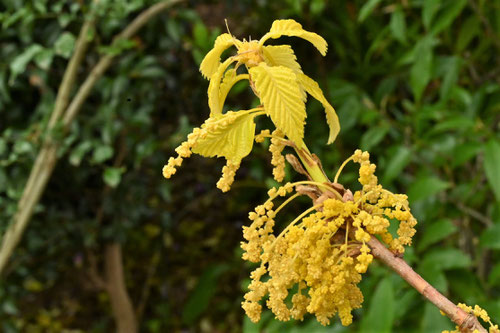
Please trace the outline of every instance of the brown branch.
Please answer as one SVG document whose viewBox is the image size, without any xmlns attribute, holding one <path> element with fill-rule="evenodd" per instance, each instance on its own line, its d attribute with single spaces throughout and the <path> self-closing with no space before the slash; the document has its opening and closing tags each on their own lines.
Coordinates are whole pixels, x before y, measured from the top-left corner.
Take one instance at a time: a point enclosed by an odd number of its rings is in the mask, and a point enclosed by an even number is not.
<svg viewBox="0 0 500 333">
<path fill-rule="evenodd" d="M 57 154 L 59 143 L 51 140 L 49 131 L 49 137 L 44 143 L 36 159 L 18 204 L 17 210 L 7 230 L 2 237 L 0 248 L 0 275 L 3 273 L 8 260 L 19 242 L 26 227 L 54 169 L 57 159 Z M 92 88 L 96 82 L 110 66 L 113 56 L 107 54 L 98 62 L 76 94 L 63 117 L 63 123 L 66 130 L 74 119 L 88 96 Z M 134 34 L 152 18 L 172 5 L 182 0 L 166 0 L 152 6 L 143 12 L 120 33 L 116 36 L 115 40 L 119 38 L 129 38 Z M 73 75 L 64 75 L 63 84 L 73 85 L 79 62 L 84 58 L 82 54 L 86 48 L 88 30 L 85 34 L 80 33 L 75 51 L 66 71 L 74 71 Z M 56 103 L 57 108 L 65 109 L 71 87 L 64 88 L 60 87 Z M 64 113 L 55 108 L 47 129 L 53 129 L 54 125 Z M 85 25 L 90 24 L 93 20 L 87 20 L 81 30 L 86 30 Z"/>
<path fill-rule="evenodd" d="M 106 245 L 105 252 L 105 260 L 104 260 L 106 280 L 106 289 L 110 297 L 112 311 L 117 326 L 116 329 L 118 333 L 133 333 L 137 332 L 137 324 L 133 307 L 129 296 L 127 292 L 125 281 L 122 256 L 122 249 L 120 244 L 116 243 L 111 243 Z"/>
<path fill-rule="evenodd" d="M 414 288 L 443 312 L 458 326 L 461 332 L 473 332 L 477 330 L 481 333 L 486 333 L 487 331 L 479 322 L 475 316 L 467 313 L 458 307 L 426 281 L 407 264 L 403 259 L 398 257 L 388 249 L 376 238 L 373 235 L 368 243 L 371 248 L 373 255 L 394 271 L 410 284 Z"/>
</svg>

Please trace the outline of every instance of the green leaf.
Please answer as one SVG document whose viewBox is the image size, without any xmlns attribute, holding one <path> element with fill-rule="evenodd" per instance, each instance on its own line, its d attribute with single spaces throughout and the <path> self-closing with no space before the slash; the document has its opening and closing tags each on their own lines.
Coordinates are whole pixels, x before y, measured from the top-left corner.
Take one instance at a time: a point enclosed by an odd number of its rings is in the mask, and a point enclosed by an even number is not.
<svg viewBox="0 0 500 333">
<path fill-rule="evenodd" d="M 358 20 L 359 22 L 363 22 L 373 11 L 377 5 L 382 1 L 380 0 L 368 0 L 368 1 L 364 3 L 359 12 Z"/>
<path fill-rule="evenodd" d="M 34 57 L 34 60 L 38 67 L 39 67 L 44 70 L 48 70 L 52 62 L 52 61 L 54 54 L 53 50 L 49 49 L 45 49 L 40 52 Z"/>
<path fill-rule="evenodd" d="M 469 118 L 462 116 L 457 115 L 449 119 L 440 122 L 432 128 L 432 134 L 434 134 L 451 130 L 460 130 L 464 131 L 470 129 L 475 125 L 474 121 Z"/>
<path fill-rule="evenodd" d="M 500 202 L 500 142 L 492 138 L 484 147 L 484 170 L 490 186 L 496 198 L 496 201 Z"/>
<path fill-rule="evenodd" d="M 224 157 L 228 160 L 238 162 L 250 153 L 252 149 L 255 132 L 255 127 L 254 116 L 251 114 L 241 114 L 230 112 L 213 118 L 209 118 L 202 128 L 213 128 L 210 124 L 216 121 L 218 125 L 215 129 L 209 130 L 207 136 L 198 140 L 192 150 L 193 152 L 206 157 Z"/>
<path fill-rule="evenodd" d="M 447 219 L 443 219 L 435 222 L 432 222 L 425 226 L 425 229 L 423 235 L 418 243 L 418 250 L 422 251 L 431 245 L 444 239 L 453 233 L 457 231 L 457 227 L 453 224 L 451 220 Z"/>
<path fill-rule="evenodd" d="M 377 125 L 379 126 L 374 126 L 364 133 L 361 139 L 360 148 L 365 151 L 368 151 L 373 147 L 377 145 L 381 142 L 388 132 L 390 128 L 388 127 L 390 126 L 382 125 Z"/>
<path fill-rule="evenodd" d="M 426 29 L 429 29 L 430 25 L 431 22 L 434 16 L 440 8 L 442 0 L 425 0 L 424 2 L 423 0 L 422 20 L 424 25 Z"/>
<path fill-rule="evenodd" d="M 405 16 L 403 11 L 400 5 L 396 6 L 396 10 L 392 13 L 390 23 L 390 27 L 393 37 L 402 43 L 406 43 L 406 25 Z"/>
<path fill-rule="evenodd" d="M 395 306 L 393 284 L 389 278 L 384 278 L 379 283 L 371 299 L 367 314 L 362 320 L 361 325 L 361 332 L 378 332 L 376 333 L 390 332 L 394 322 Z"/>
<path fill-rule="evenodd" d="M 55 53 L 63 57 L 64 58 L 69 58 L 73 51 L 75 44 L 76 39 L 75 39 L 74 35 L 68 32 L 65 32 L 59 36 L 54 45 L 54 47 Z"/>
<path fill-rule="evenodd" d="M 461 58 L 455 56 L 450 57 L 446 63 L 446 69 L 440 91 L 440 98 L 444 101 L 448 99 L 451 89 L 457 83 L 459 74 L 461 67 Z"/>
<path fill-rule="evenodd" d="M 433 196 L 446 189 L 451 186 L 450 184 L 434 176 L 425 176 L 417 179 L 410 187 L 408 191 L 408 194 L 410 202 L 415 202 L 428 197 Z"/>
<path fill-rule="evenodd" d="M 34 44 L 29 47 L 22 53 L 13 59 L 10 63 L 10 67 L 11 75 L 10 73 L 9 83 L 12 84 L 18 75 L 24 72 L 28 63 L 39 53 L 43 51 L 43 47 L 38 44 Z"/>
<path fill-rule="evenodd" d="M 399 318 L 404 318 L 414 305 L 417 300 L 420 296 L 420 294 L 414 290 L 405 290 L 403 294 L 395 297 L 395 319 L 397 322 Z M 406 251 L 405 253 L 405 261 L 406 259 Z M 396 288 L 396 292 L 397 290 L 399 288 Z"/>
<path fill-rule="evenodd" d="M 89 141 L 85 141 L 81 143 L 78 146 L 72 150 L 71 153 L 69 157 L 70 164 L 74 166 L 79 166 L 82 160 L 84 155 L 89 151 L 90 151 L 92 147 L 92 143 Z"/>
<path fill-rule="evenodd" d="M 453 326 L 452 322 L 447 317 L 442 315 L 437 307 L 430 302 L 426 302 L 424 309 L 424 314 L 421 321 L 421 332 L 440 332 L 444 330 L 452 330 Z"/>
<path fill-rule="evenodd" d="M 471 261 L 470 257 L 465 254 L 461 251 L 457 249 L 451 248 L 447 248 L 445 249 L 438 249 L 427 253 L 423 259 L 424 265 L 429 265 L 433 266 L 438 267 L 442 270 L 445 270 L 461 268 L 466 268 L 471 265 Z"/>
<path fill-rule="evenodd" d="M 113 188 L 114 188 L 120 183 L 122 174 L 126 171 L 124 167 L 116 168 L 118 167 L 109 167 L 104 170 L 103 177 L 104 182 L 109 186 Z"/>
<path fill-rule="evenodd" d="M 388 163 L 385 170 L 383 177 L 384 182 L 389 182 L 398 177 L 411 160 L 411 150 L 404 146 L 399 146 L 396 151 L 392 154 Z"/>
<path fill-rule="evenodd" d="M 415 47 L 415 57 L 413 65 L 410 72 L 410 84 L 416 101 L 420 101 L 422 94 L 431 78 L 433 62 L 433 54 L 432 50 L 433 46 L 433 41 L 430 36 L 426 36 L 417 43 Z"/>
<path fill-rule="evenodd" d="M 217 289 L 219 277 L 230 268 L 226 265 L 216 265 L 210 267 L 204 271 L 193 291 L 191 293 L 183 309 L 182 318 L 183 323 L 189 325 L 193 324 L 196 320 L 208 307 Z"/>
<path fill-rule="evenodd" d="M 480 237 L 480 245 L 485 248 L 493 249 L 498 250 L 500 249 L 500 224 L 496 224 L 491 227 L 490 227 L 483 231 Z"/>
<path fill-rule="evenodd" d="M 438 290 L 442 293 L 447 293 L 448 287 L 448 283 L 446 277 L 443 272 L 441 266 L 433 261 L 421 261 L 418 267 L 417 271 L 427 282 Z"/>
<path fill-rule="evenodd" d="M 491 286 L 499 286 L 500 284 L 500 263 L 496 263 L 491 270 L 491 271 L 488 277 L 488 284 Z"/>
<path fill-rule="evenodd" d="M 451 24 L 461 12 L 464 8 L 467 3 L 467 0 L 454 0 L 447 2 L 448 6 L 444 7 L 440 12 L 435 22 L 432 26 L 431 33 L 435 35 L 439 33 L 450 26 Z"/>
<path fill-rule="evenodd" d="M 480 24 L 479 20 L 477 16 L 473 15 L 468 18 L 461 26 L 456 43 L 456 50 L 461 53 L 469 44 L 475 36 L 476 37 L 480 32 Z"/>
<path fill-rule="evenodd" d="M 112 157 L 114 152 L 113 147 L 105 145 L 101 146 L 98 146 L 93 152 L 92 161 L 97 164 L 101 163 L 111 158 Z"/>
<path fill-rule="evenodd" d="M 453 155 L 452 166 L 454 167 L 461 166 L 472 158 L 478 155 L 482 150 L 482 145 L 478 143 L 474 142 L 466 142 L 466 143 L 456 146 L 454 150 Z"/>
</svg>

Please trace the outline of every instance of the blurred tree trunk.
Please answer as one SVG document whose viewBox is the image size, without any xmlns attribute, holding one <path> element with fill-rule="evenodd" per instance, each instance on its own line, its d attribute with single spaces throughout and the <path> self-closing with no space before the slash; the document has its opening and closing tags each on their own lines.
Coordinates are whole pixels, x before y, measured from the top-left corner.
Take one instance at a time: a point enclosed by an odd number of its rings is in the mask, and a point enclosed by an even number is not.
<svg viewBox="0 0 500 333">
<path fill-rule="evenodd" d="M 137 332 L 137 324 L 134 311 L 131 300 L 127 292 L 122 261 L 122 249 L 120 244 L 116 243 L 111 243 L 106 245 L 104 262 L 106 278 L 106 286 L 110 297 L 112 310 L 116 325 L 116 329 L 118 333 L 133 333 Z"/>
</svg>

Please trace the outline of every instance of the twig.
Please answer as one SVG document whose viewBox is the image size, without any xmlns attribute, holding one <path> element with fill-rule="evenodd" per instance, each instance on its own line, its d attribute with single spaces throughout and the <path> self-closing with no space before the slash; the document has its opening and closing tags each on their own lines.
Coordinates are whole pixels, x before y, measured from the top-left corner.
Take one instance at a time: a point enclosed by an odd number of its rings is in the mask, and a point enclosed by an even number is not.
<svg viewBox="0 0 500 333">
<path fill-rule="evenodd" d="M 59 145 L 57 142 L 53 142 L 49 139 L 42 147 L 33 166 L 22 196 L 18 203 L 18 207 L 11 223 L 2 238 L 2 243 L 0 249 L 0 275 L 4 272 L 5 267 L 14 249 L 18 244 L 25 229 L 33 213 L 34 208 L 38 202 L 54 169 L 57 158 L 57 152 Z M 77 93 L 67 110 L 63 118 L 63 123 L 66 130 L 76 116 L 97 80 L 100 78 L 110 65 L 114 57 L 110 55 L 105 55 L 98 63 L 91 72 Z M 120 38 L 129 38 L 134 34 L 151 19 L 162 11 L 183 0 L 166 0 L 152 6 L 143 12 L 120 33 L 115 39 Z M 62 100 L 55 105 L 61 105 L 64 110 L 65 105 L 64 101 L 65 95 L 70 93 L 71 89 L 64 89 L 60 88 L 58 96 Z M 87 33 L 84 34 L 80 33 L 79 39 L 77 46 L 87 40 Z M 72 62 L 68 65 L 67 72 L 70 68 L 75 71 L 75 76 L 78 67 L 75 60 L 74 65 L 70 66 Z M 73 57 L 83 58 L 76 49 Z M 70 83 L 74 82 L 74 78 L 69 77 L 66 83 Z M 57 123 L 57 117 L 53 116 L 55 120 L 53 124 Z M 53 123 L 49 120 L 49 125 Z"/>
<path fill-rule="evenodd" d="M 458 209 L 464 213 L 469 215 L 477 220 L 481 222 L 488 227 L 490 227 L 493 225 L 493 221 L 486 216 L 477 211 L 472 208 L 465 206 L 463 203 L 459 202 L 456 205 Z"/>
<path fill-rule="evenodd" d="M 85 81 L 80 88 L 77 93 L 65 114 L 63 121 L 65 127 L 69 126 L 69 125 L 78 113 L 83 103 L 86 99 L 92 88 L 96 82 L 109 67 L 114 57 L 113 55 L 108 54 L 100 59 L 97 65 L 93 69 Z M 114 39 L 114 41 L 121 39 L 127 39 L 132 36 L 153 17 L 170 6 L 182 1 L 183 0 L 167 0 L 154 5 L 142 13 L 133 21 L 118 35 Z"/>
<path fill-rule="evenodd" d="M 56 99 L 54 109 L 47 127 L 47 135 L 44 140 L 42 147 L 38 155 L 32 168 L 18 205 L 17 211 L 13 218 L 13 221 L 3 236 L 0 251 L 0 274 L 3 272 L 4 268 L 14 249 L 17 245 L 27 225 L 36 204 L 39 200 L 54 166 L 56 158 L 56 153 L 55 143 L 52 142 L 51 133 L 68 103 L 69 95 L 74 85 L 76 79 L 77 71 L 86 52 L 89 43 L 88 34 L 89 30 L 94 26 L 94 13 L 91 13 L 83 25 L 80 31 L 73 54 L 65 71 Z"/>
<path fill-rule="evenodd" d="M 368 243 L 371 248 L 373 255 L 393 270 L 405 280 L 414 288 L 442 311 L 458 326 L 461 332 L 473 332 L 477 330 L 481 333 L 486 333 L 487 331 L 479 322 L 474 315 L 466 313 L 438 291 L 426 281 L 417 273 L 402 259 L 398 257 L 388 249 L 376 238 L 373 235 Z"/>
</svg>

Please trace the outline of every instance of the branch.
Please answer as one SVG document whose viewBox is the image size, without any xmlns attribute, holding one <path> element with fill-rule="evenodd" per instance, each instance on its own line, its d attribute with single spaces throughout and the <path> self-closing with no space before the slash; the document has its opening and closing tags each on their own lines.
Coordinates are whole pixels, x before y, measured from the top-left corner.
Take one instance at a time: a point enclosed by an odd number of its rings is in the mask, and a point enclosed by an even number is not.
<svg viewBox="0 0 500 333">
<path fill-rule="evenodd" d="M 56 99 L 54 109 L 51 115 L 47 128 L 47 135 L 44 141 L 41 149 L 32 168 L 18 205 L 17 211 L 13 218 L 13 222 L 9 227 L 3 236 L 0 251 L 0 274 L 3 272 L 4 268 L 14 249 L 17 245 L 32 214 L 36 204 L 39 200 L 55 164 L 56 156 L 51 137 L 51 132 L 60 118 L 68 102 L 69 95 L 74 85 L 78 69 L 83 59 L 87 49 L 89 41 L 87 37 L 89 31 L 94 25 L 94 13 L 91 13 L 83 25 L 81 29 L 77 40 L 75 49 L 66 69 Z"/>
<path fill-rule="evenodd" d="M 49 139 L 42 146 L 33 166 L 19 202 L 17 210 L 7 230 L 2 237 L 0 249 L 0 275 L 3 273 L 8 260 L 20 240 L 23 233 L 44 190 L 56 164 L 59 144 Z M 63 89 L 62 84 L 74 84 L 76 73 L 83 56 L 88 40 L 87 35 L 81 32 L 79 36 L 74 54 L 67 68 L 58 95 L 55 107 L 48 126 L 51 130 L 63 112 L 57 108 L 65 109 L 71 86 Z M 103 75 L 110 65 L 114 57 L 106 54 L 93 69 L 77 93 L 67 110 L 63 118 L 63 123 L 66 130 L 76 116 L 97 80 Z M 120 33 L 116 36 L 115 40 L 119 38 L 130 38 L 151 19 L 162 11 L 183 0 L 166 0 L 152 6 L 143 12 Z M 85 28 L 85 24 L 91 24 L 93 20 L 87 20 L 81 31 L 91 27 Z"/>
<path fill-rule="evenodd" d="M 118 333 L 132 333 L 137 332 L 137 324 L 135 315 L 131 300 L 126 289 L 123 265 L 121 244 L 115 243 L 109 243 L 105 249 L 105 260 L 104 260 L 106 280 L 106 289 L 109 295 L 114 318 L 117 326 L 116 329 Z"/>
<path fill-rule="evenodd" d="M 481 333 L 486 333 L 487 331 L 479 322 L 473 314 L 468 314 L 453 303 L 438 291 L 426 281 L 417 273 L 402 259 L 398 257 L 388 249 L 376 238 L 373 235 L 367 244 L 371 247 L 373 255 L 398 274 L 420 293 L 447 315 L 459 328 L 461 332 L 473 332 L 477 330 Z"/>
<path fill-rule="evenodd" d="M 100 59 L 78 91 L 75 97 L 69 107 L 63 119 L 64 126 L 67 128 L 79 111 L 84 102 L 88 96 L 92 88 L 96 82 L 109 67 L 114 57 L 113 55 L 108 54 Z M 119 34 L 114 39 L 114 41 L 121 39 L 127 39 L 131 37 L 144 25 L 153 17 L 155 16 L 172 5 L 180 2 L 183 0 L 168 0 L 155 4 L 143 12 L 135 19 Z"/>
</svg>

